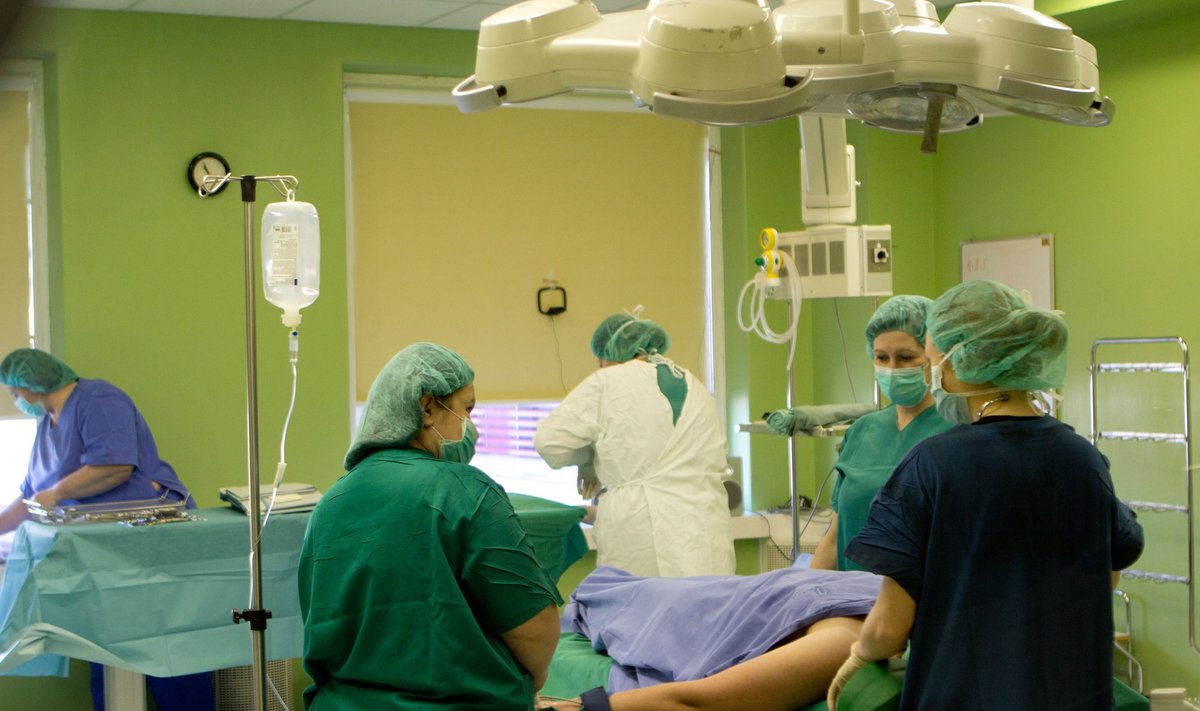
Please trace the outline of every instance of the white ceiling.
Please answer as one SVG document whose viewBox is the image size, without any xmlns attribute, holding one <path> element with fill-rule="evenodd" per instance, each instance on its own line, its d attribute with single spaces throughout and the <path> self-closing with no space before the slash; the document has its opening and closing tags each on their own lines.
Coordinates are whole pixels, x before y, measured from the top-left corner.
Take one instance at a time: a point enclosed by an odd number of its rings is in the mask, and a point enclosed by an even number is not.
<svg viewBox="0 0 1200 711">
<path fill-rule="evenodd" d="M 39 6 L 98 10 L 151 12 L 234 17 L 452 29 L 477 30 L 482 20 L 506 6 L 515 4 L 517 0 L 31 0 L 30 4 Z M 598 9 L 605 13 L 644 7 L 647 0 L 593 0 Z M 937 6 L 952 5 L 954 0 L 934 0 Z M 771 6 L 778 6 L 783 0 L 770 0 Z"/>
<path fill-rule="evenodd" d="M 153 12 L 183 14 L 397 26 L 477 30 L 482 20 L 507 6 L 516 4 L 516 0 L 31 0 L 30 4 L 38 6 L 101 10 Z M 643 7 L 646 0 L 593 0 L 602 13 Z"/>
</svg>

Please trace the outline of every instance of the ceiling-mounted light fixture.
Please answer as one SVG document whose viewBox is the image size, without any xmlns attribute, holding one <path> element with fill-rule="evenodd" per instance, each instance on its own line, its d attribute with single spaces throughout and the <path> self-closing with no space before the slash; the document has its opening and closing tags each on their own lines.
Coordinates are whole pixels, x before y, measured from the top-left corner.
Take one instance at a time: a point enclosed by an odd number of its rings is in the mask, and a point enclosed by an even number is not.
<svg viewBox="0 0 1200 711">
<path fill-rule="evenodd" d="M 983 120 L 973 105 L 958 96 L 956 84 L 921 83 L 913 85 L 900 85 L 855 93 L 846 98 L 846 106 L 851 115 L 872 126 L 899 132 L 922 132 L 926 137 L 921 150 L 928 153 L 936 152 L 936 137 L 941 133 L 961 131 L 979 125 Z"/>
<path fill-rule="evenodd" d="M 1112 119 L 1113 103 L 1099 93 L 1095 50 L 1066 25 L 1027 6 L 1028 1 L 958 3 L 940 23 L 933 5 L 925 0 L 787 0 L 773 12 L 764 0 L 651 0 L 644 10 L 601 14 L 590 0 L 526 0 L 490 16 L 481 25 L 475 75 L 454 88 L 454 97 L 461 111 L 470 112 L 581 89 L 629 91 L 635 102 L 658 113 L 716 125 L 756 124 L 795 114 L 856 118 L 888 130 L 923 133 L 923 150 L 935 150 L 937 134 L 978 126 L 985 116 L 1018 114 L 1081 126 L 1103 126 Z"/>
<path fill-rule="evenodd" d="M 729 125 L 764 122 L 799 113 L 808 107 L 807 73 L 789 76 L 782 52 L 782 45 L 766 0 L 654 0 L 643 10 L 601 15 L 590 0 L 525 0 L 485 18 L 480 28 L 475 75 L 460 83 L 452 92 L 460 111 L 472 112 L 512 103 L 520 103 L 580 89 L 629 91 L 636 103 L 659 113 L 717 125 Z"/>
</svg>

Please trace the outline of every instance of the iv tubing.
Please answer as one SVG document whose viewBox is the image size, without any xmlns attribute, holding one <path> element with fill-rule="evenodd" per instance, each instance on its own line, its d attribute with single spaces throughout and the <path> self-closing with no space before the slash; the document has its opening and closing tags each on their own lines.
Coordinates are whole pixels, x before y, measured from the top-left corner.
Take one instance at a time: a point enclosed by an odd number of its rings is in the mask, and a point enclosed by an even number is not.
<svg viewBox="0 0 1200 711">
<path fill-rule="evenodd" d="M 291 417 L 294 411 L 296 397 L 298 374 L 297 370 L 298 352 L 298 334 L 297 330 L 291 330 L 289 337 L 289 359 L 292 371 L 292 385 L 290 402 L 283 426 L 280 444 L 280 456 L 275 477 L 273 482 L 270 502 L 263 519 L 262 529 L 265 527 L 276 502 L 276 498 L 287 466 L 285 453 L 287 435 Z"/>
</svg>

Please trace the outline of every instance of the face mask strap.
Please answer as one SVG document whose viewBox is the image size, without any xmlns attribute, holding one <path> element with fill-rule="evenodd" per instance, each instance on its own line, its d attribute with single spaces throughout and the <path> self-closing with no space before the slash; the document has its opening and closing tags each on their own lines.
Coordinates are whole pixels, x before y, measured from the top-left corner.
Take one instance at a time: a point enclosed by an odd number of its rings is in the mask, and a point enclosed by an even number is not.
<svg viewBox="0 0 1200 711">
<path fill-rule="evenodd" d="M 1056 404 L 1062 402 L 1062 396 L 1053 390 L 1049 389 L 1041 389 L 1027 391 L 1027 396 L 1030 406 L 1037 412 L 1043 415 L 1051 414 Z"/>
<path fill-rule="evenodd" d="M 934 365 L 931 364 L 931 386 L 938 390 L 941 390 L 949 395 L 964 398 L 979 395 L 990 394 L 1010 389 L 996 387 L 959 393 L 952 393 L 943 389 L 942 384 L 941 369 L 950 358 L 954 352 L 968 341 L 963 341 L 954 345 L 938 364 Z"/>
<path fill-rule="evenodd" d="M 469 416 L 460 415 L 446 405 L 441 399 L 435 398 L 435 401 L 444 409 L 459 419 L 461 423 L 461 433 L 459 439 L 455 440 L 451 440 L 447 438 L 437 429 L 435 425 L 430 425 L 439 436 L 442 444 L 462 442 L 467 436 L 468 428 L 475 430 L 477 436 L 478 431 L 475 427 Z"/>
<path fill-rule="evenodd" d="M 475 444 L 479 433 L 469 416 L 460 416 L 439 399 L 438 401 L 441 406 L 461 421 L 461 434 L 457 440 L 448 440 L 431 422 L 431 426 L 440 437 L 438 457 L 464 464 L 469 463 L 475 452 Z"/>
<path fill-rule="evenodd" d="M 460 421 L 464 422 L 469 418 L 466 416 L 460 415 L 450 408 L 440 399 L 435 398 L 436 402 L 444 409 L 449 412 L 460 420 Z"/>
</svg>

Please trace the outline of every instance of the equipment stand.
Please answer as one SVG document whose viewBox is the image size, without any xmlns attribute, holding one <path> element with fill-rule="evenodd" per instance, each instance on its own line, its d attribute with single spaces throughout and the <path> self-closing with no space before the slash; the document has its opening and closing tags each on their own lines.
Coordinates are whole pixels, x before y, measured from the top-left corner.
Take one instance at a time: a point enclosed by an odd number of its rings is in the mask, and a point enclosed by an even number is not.
<svg viewBox="0 0 1200 711">
<path fill-rule="evenodd" d="M 258 410 L 257 398 L 256 307 L 256 276 L 258 269 L 253 226 L 257 183 L 269 182 L 278 190 L 280 185 L 293 193 L 298 180 L 292 176 L 206 176 L 199 192 L 202 198 L 214 193 L 231 180 L 240 181 L 244 211 L 245 317 L 247 396 L 247 444 L 249 497 L 248 508 L 250 547 L 250 609 L 231 611 L 234 624 L 245 620 L 250 624 L 254 678 L 254 711 L 265 711 L 267 707 L 267 685 L 266 627 L 272 612 L 263 608 L 261 545 Z"/>
</svg>

